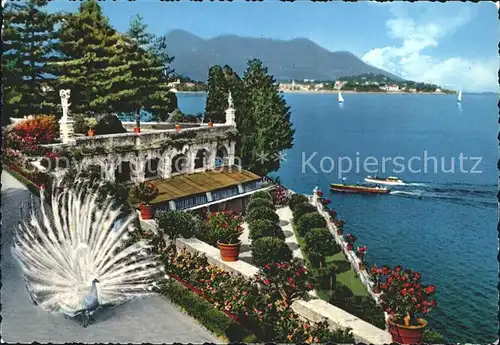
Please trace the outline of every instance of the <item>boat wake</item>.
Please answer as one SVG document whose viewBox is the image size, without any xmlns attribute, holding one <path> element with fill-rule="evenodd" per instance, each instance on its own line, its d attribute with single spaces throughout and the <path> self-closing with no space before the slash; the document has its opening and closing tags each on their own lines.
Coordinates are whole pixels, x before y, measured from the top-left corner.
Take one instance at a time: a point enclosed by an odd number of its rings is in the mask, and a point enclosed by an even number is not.
<svg viewBox="0 0 500 345">
<path fill-rule="evenodd" d="M 421 183 L 419 184 L 407 184 L 407 186 L 415 187 L 417 186 L 420 188 L 404 188 L 406 187 L 401 185 L 402 189 L 396 189 L 392 188 L 390 194 L 401 197 L 436 200 L 440 201 L 466 205 L 476 206 L 497 207 L 497 188 L 491 185 L 477 185 L 453 184 L 429 185 Z"/>
</svg>

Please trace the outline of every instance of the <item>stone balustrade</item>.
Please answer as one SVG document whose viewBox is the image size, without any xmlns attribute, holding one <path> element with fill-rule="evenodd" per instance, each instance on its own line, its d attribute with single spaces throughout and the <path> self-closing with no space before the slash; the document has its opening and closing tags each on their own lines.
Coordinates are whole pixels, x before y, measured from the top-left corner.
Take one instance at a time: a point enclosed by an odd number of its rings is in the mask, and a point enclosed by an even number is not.
<svg viewBox="0 0 500 345">
<path fill-rule="evenodd" d="M 360 270 L 360 266 L 361 260 L 356 256 L 355 252 L 347 249 L 347 242 L 345 242 L 342 235 L 338 235 L 338 227 L 333 223 L 333 219 L 320 202 L 321 198 L 313 194 L 312 196 L 308 196 L 310 203 L 317 208 L 318 213 L 324 217 L 326 221 L 328 229 L 334 238 L 336 242 L 341 248 L 344 254 L 356 273 L 362 283 L 366 288 L 368 292 L 373 298 L 377 304 L 380 304 L 380 294 L 375 294 L 373 290 L 374 284 L 369 273 L 366 269 Z M 389 316 L 390 315 L 384 311 L 386 321 Z"/>
</svg>

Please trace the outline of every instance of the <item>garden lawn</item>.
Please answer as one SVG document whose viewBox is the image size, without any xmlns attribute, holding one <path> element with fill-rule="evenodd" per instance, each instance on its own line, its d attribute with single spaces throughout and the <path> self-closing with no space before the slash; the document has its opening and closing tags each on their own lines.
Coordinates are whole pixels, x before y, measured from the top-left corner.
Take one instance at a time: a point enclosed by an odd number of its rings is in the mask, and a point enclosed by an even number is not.
<svg viewBox="0 0 500 345">
<path fill-rule="evenodd" d="M 357 275 L 344 255 L 342 251 L 334 255 L 326 257 L 326 262 L 331 262 L 335 263 L 337 267 L 346 269 L 341 269 L 343 272 L 336 274 L 336 281 L 344 285 L 350 289 L 355 295 L 364 296 L 368 296 L 369 294 L 365 287 L 359 279 Z M 306 262 L 307 267 L 311 268 L 307 255 L 303 249 L 306 248 L 304 240 L 298 233 L 296 230 L 295 222 L 293 225 L 294 232 L 299 244 L 304 258 Z M 317 290 L 318 296 L 324 300 L 329 301 L 329 294 L 327 290 Z"/>
</svg>

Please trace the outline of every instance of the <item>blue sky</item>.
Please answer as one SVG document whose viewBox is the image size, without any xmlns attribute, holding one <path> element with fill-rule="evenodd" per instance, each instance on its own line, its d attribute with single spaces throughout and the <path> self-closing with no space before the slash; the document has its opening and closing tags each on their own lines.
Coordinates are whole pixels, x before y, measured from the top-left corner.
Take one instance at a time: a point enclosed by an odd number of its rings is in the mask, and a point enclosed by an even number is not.
<svg viewBox="0 0 500 345">
<path fill-rule="evenodd" d="M 209 38 L 225 34 L 283 39 L 302 37 L 310 39 L 329 50 L 345 50 L 350 51 L 366 62 L 409 79 L 435 83 L 467 91 L 498 91 L 497 73 L 499 68 L 498 45 L 500 30 L 497 9 L 492 2 L 467 3 L 457 2 L 435 3 L 425 2 L 395 2 L 389 3 L 367 2 L 348 3 L 344 2 L 316 3 L 301 1 L 286 3 L 271 1 L 256 3 L 235 1 L 231 3 L 209 2 L 161 2 L 157 0 L 138 0 L 134 2 L 119 0 L 101 2 L 105 14 L 116 29 L 123 32 L 127 30 L 130 20 L 137 14 L 142 15 L 151 32 L 160 35 L 174 29 L 183 29 L 204 38 Z M 63 0 L 55 0 L 48 6 L 51 11 L 75 11 L 80 3 Z"/>
</svg>

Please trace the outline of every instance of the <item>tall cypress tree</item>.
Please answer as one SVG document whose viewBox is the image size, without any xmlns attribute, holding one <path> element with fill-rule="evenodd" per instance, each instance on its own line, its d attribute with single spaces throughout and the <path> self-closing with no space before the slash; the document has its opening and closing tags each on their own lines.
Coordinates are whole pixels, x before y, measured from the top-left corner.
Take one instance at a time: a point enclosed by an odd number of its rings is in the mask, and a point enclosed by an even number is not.
<svg viewBox="0 0 500 345">
<path fill-rule="evenodd" d="M 244 167 L 249 166 L 251 162 L 253 149 L 255 140 L 255 122 L 253 118 L 252 113 L 248 111 L 249 107 L 246 91 L 242 80 L 237 73 L 232 70 L 227 64 L 223 69 L 225 80 L 225 86 L 224 91 L 226 95 L 230 90 L 234 101 L 236 123 L 238 131 L 240 135 L 237 139 L 236 151 L 236 156 L 240 159 L 242 164 Z M 227 106 L 227 100 L 226 103 L 219 111 L 223 114 Z"/>
<path fill-rule="evenodd" d="M 208 94 L 207 96 L 205 110 L 205 122 L 211 121 L 215 123 L 225 123 L 225 111 L 228 106 L 228 99 L 227 84 L 224 72 L 221 66 L 215 65 L 210 68 L 208 76 L 207 87 Z"/>
<path fill-rule="evenodd" d="M 263 66 L 261 61 L 257 59 L 249 61 L 243 78 L 248 104 L 247 111 L 251 114 L 254 128 L 253 149 L 252 147 L 253 154 L 247 168 L 260 175 L 265 175 L 270 172 L 278 170 L 280 166 L 280 158 L 279 154 L 284 150 L 289 149 L 293 146 L 293 138 L 295 131 L 292 127 L 290 119 L 290 110 L 285 101 L 273 76 L 269 75 L 266 67 Z"/>
<path fill-rule="evenodd" d="M 30 0 L 24 3 L 8 2 L 3 10 L 2 47 L 3 52 L 2 57 L 3 107 L 2 125 L 7 124 L 10 117 L 22 117 L 28 115 L 44 113 L 57 113 L 58 95 L 54 90 L 55 84 L 54 71 L 48 62 L 56 58 L 54 54 L 56 34 L 54 27 L 59 17 L 55 14 L 46 13 L 43 9 L 48 2 L 44 0 Z"/>
</svg>

